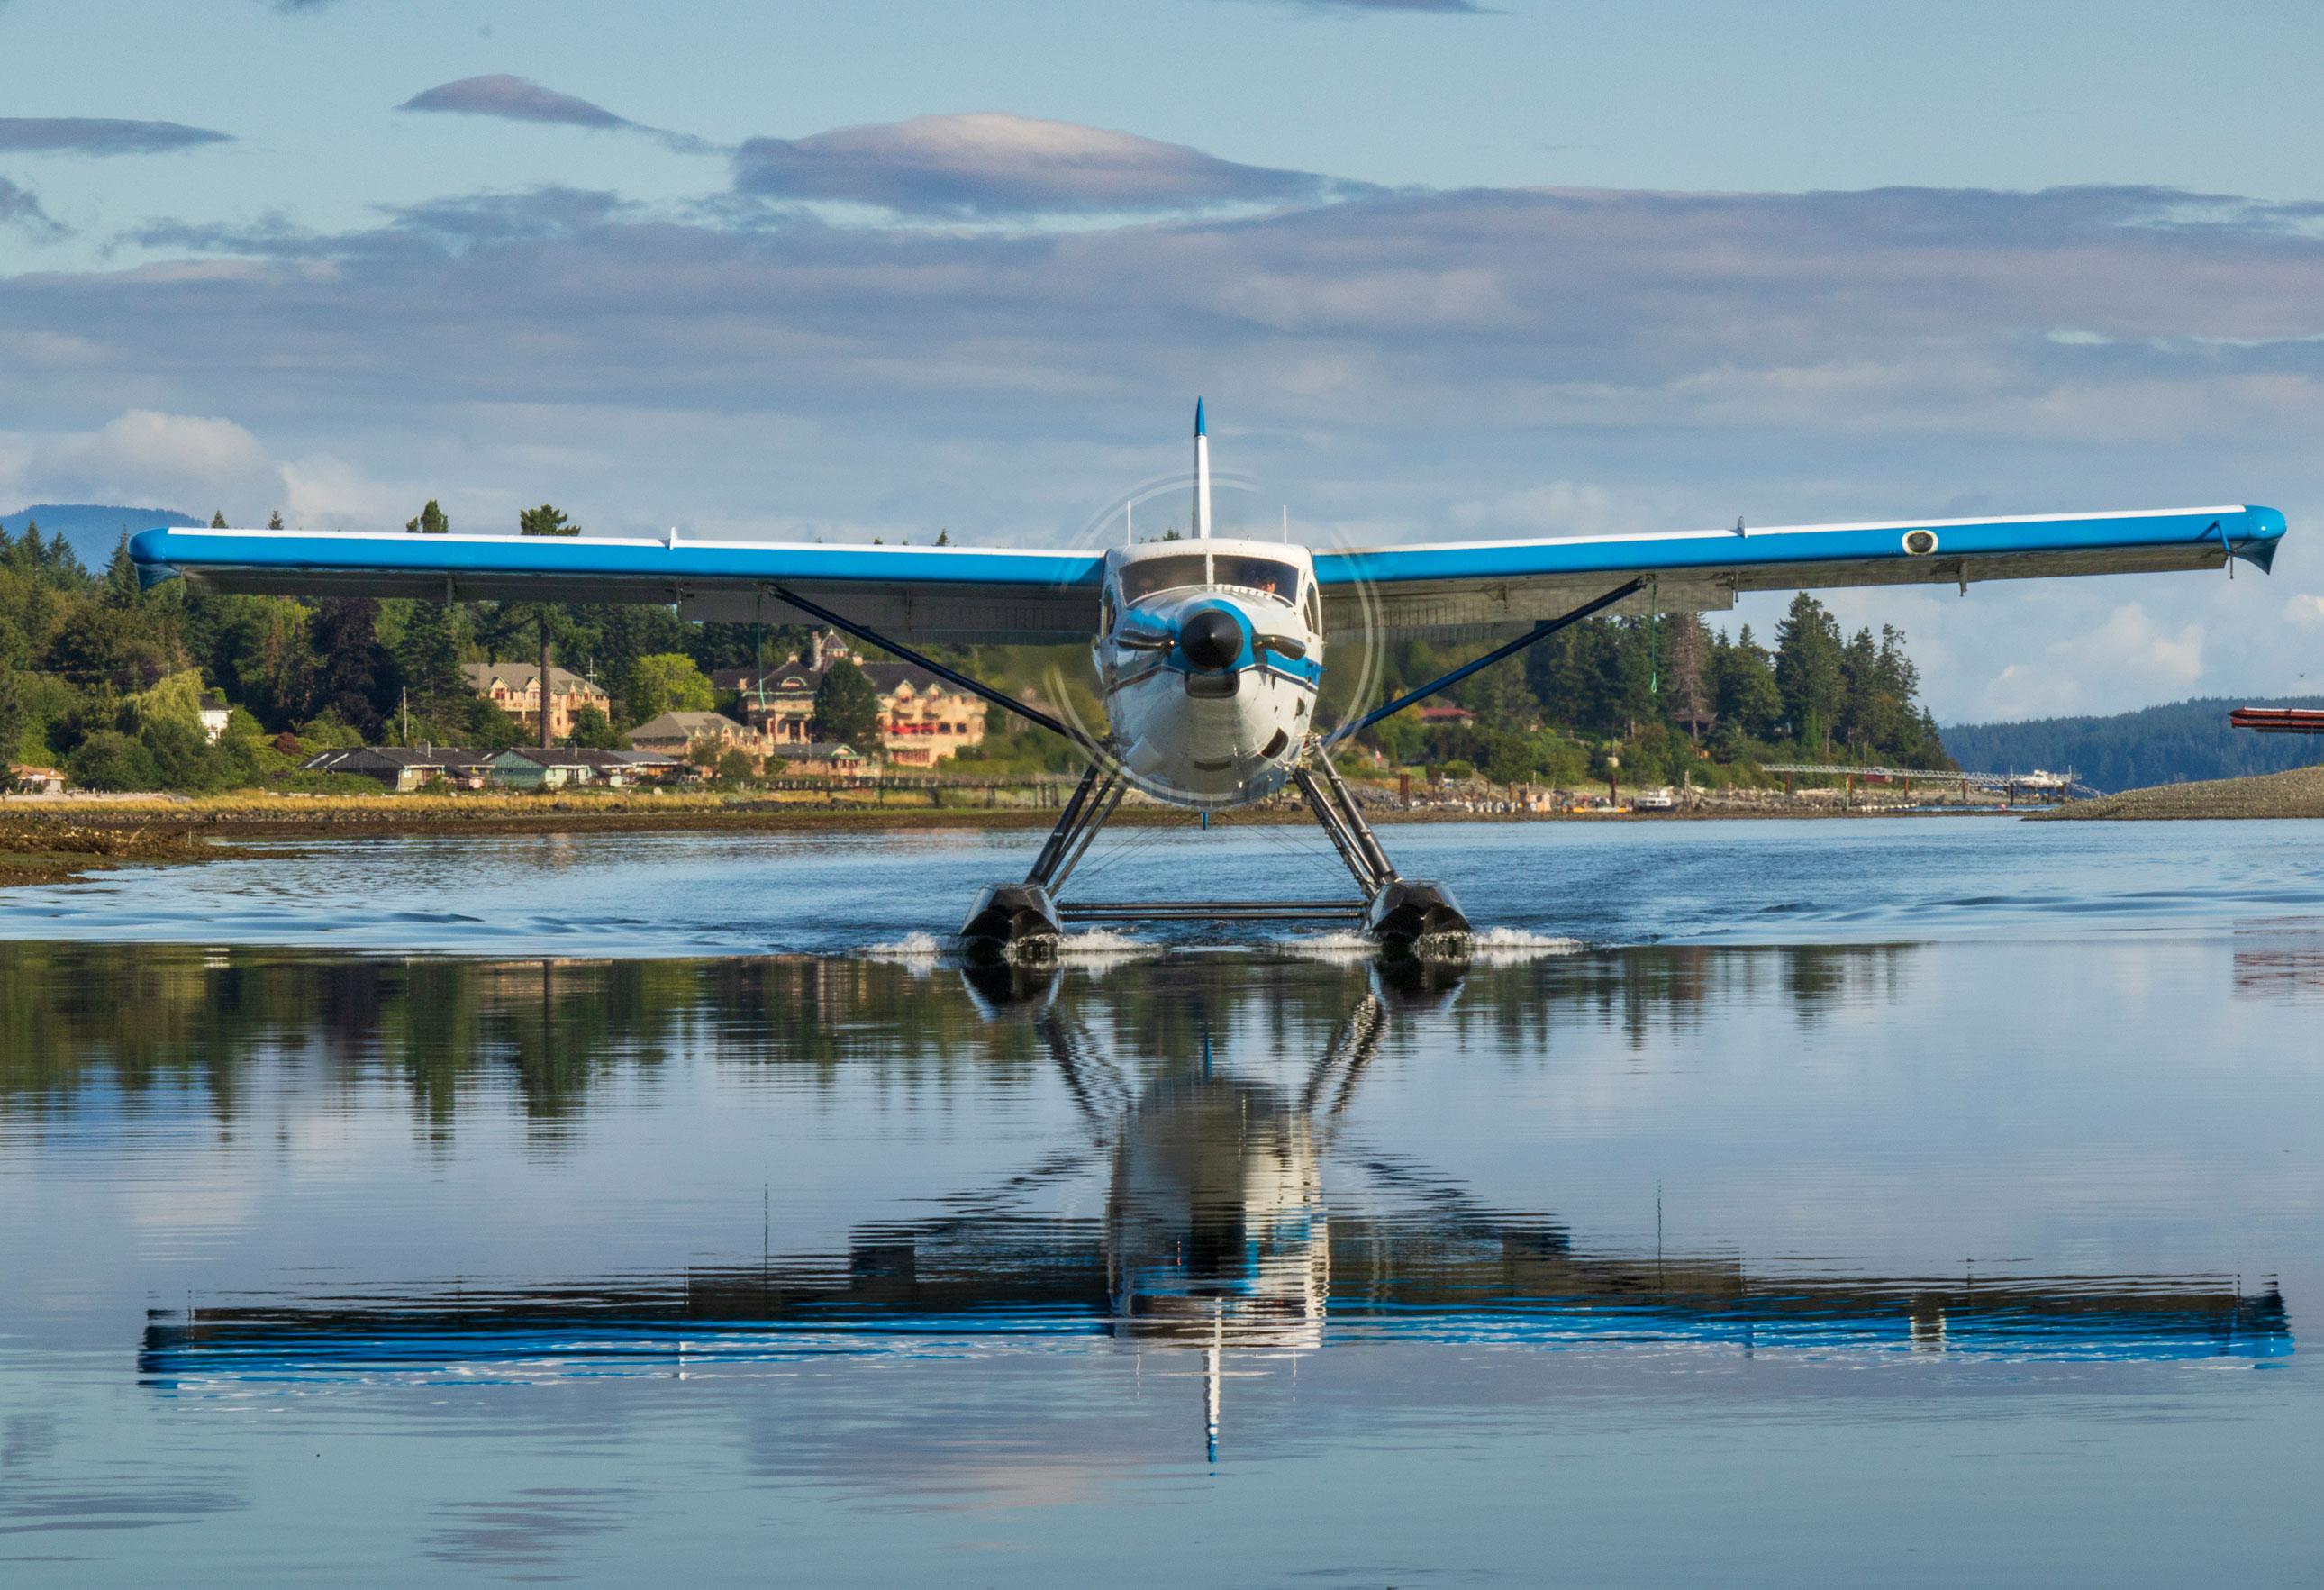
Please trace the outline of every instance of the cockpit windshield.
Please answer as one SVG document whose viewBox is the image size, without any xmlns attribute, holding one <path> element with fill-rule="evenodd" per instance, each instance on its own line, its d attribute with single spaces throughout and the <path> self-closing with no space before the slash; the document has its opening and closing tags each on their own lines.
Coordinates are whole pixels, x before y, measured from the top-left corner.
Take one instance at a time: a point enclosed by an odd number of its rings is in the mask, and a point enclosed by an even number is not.
<svg viewBox="0 0 2324 1590">
<path fill-rule="evenodd" d="M 1296 568 L 1275 559 L 1254 556 L 1220 554 L 1215 559 L 1214 579 L 1217 584 L 1253 590 L 1289 605 L 1295 602 L 1300 584 Z"/>
<path fill-rule="evenodd" d="M 1119 578 L 1123 603 L 1132 605 L 1159 591 L 1210 584 L 1206 554 L 1197 553 L 1151 558 L 1122 565 Z"/>
</svg>

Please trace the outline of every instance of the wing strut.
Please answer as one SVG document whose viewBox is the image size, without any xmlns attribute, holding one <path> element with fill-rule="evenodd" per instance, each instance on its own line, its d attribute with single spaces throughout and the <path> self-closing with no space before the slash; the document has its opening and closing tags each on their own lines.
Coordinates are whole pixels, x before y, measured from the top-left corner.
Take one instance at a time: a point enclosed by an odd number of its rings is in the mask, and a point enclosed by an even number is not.
<svg viewBox="0 0 2324 1590">
<path fill-rule="evenodd" d="M 1643 575 L 1554 619 L 1537 622 L 1532 630 L 1491 652 L 1388 702 L 1351 724 L 1342 725 L 1321 742 L 1326 748 L 1368 728 L 1395 713 L 1445 689 L 1581 620 L 1585 619 L 1648 587 L 1651 578 Z"/>
<path fill-rule="evenodd" d="M 949 667 L 916 650 L 851 621 L 777 584 L 764 587 L 768 594 L 855 638 L 889 652 L 933 672 L 945 680 L 1065 738 L 1101 758 L 1103 750 L 1084 735 L 1059 719 Z"/>
</svg>

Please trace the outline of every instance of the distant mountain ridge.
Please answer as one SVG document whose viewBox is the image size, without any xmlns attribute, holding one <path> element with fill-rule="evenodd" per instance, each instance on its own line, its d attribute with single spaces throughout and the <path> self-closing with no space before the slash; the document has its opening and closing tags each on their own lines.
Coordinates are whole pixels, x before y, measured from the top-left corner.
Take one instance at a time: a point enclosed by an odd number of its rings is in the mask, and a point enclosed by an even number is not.
<svg viewBox="0 0 2324 1590">
<path fill-rule="evenodd" d="M 2074 770 L 2084 783 L 2107 792 L 2150 786 L 2269 773 L 2324 763 L 2324 736 L 2263 735 L 2230 727 L 2227 714 L 2238 705 L 2324 708 L 2324 695 L 2277 698 L 2214 697 L 2168 704 L 2111 716 L 2083 716 L 1942 727 L 1943 745 L 1962 768 L 1982 771 Z"/>
<path fill-rule="evenodd" d="M 93 571 L 101 571 L 109 560 L 120 535 L 161 526 L 180 527 L 205 525 L 208 521 L 172 510 L 114 505 L 42 504 L 0 517 L 0 525 L 12 536 L 21 535 L 28 522 L 37 522 L 44 537 L 61 535 L 83 563 Z"/>
</svg>

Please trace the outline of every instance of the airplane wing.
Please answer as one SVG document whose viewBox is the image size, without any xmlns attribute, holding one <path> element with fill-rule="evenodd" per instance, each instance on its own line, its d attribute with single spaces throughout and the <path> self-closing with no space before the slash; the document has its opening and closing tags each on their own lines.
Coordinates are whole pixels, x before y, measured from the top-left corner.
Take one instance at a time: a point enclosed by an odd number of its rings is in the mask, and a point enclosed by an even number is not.
<svg viewBox="0 0 2324 1590">
<path fill-rule="evenodd" d="M 131 550 L 148 583 L 179 574 L 208 589 L 263 594 L 672 604 L 687 618 L 791 623 L 798 615 L 772 592 L 787 588 L 899 640 L 1009 643 L 1087 640 L 1097 624 L 1102 552 L 622 539 L 331 533 L 166 528 L 134 537 Z M 2221 568 L 2235 558 L 2268 569 L 2286 522 L 2275 509 L 2243 505 L 2072 516 L 1940 520 L 1322 550 L 1314 554 L 1331 630 L 1350 633 L 1370 610 L 1388 633 L 1489 633 L 1556 616 L 1640 575 L 1651 585 L 1614 611 L 1720 611 L 1740 592 Z"/>
<path fill-rule="evenodd" d="M 1090 640 L 1099 623 L 1100 551 L 563 537 L 375 534 L 166 528 L 134 536 L 130 550 L 147 584 L 179 574 L 202 588 L 249 594 L 576 602 L 622 602 L 674 605 L 687 618 L 733 622 L 797 623 L 800 615 L 769 590 L 784 587 L 899 640 L 966 643 L 1030 643 Z"/>
<path fill-rule="evenodd" d="M 2233 557 L 2268 569 L 2286 525 L 2283 514 L 2271 508 L 2236 505 L 2066 516 L 1934 520 L 1409 545 L 1317 551 L 1314 560 L 1325 597 L 1327 632 L 1349 633 L 1370 607 L 1374 622 L 1390 634 L 1489 633 L 1557 616 L 1640 575 L 1650 587 L 1609 612 L 1710 611 L 1729 609 L 1738 593 L 1902 584 L 1960 585 L 1981 580 L 2223 568 Z"/>
</svg>

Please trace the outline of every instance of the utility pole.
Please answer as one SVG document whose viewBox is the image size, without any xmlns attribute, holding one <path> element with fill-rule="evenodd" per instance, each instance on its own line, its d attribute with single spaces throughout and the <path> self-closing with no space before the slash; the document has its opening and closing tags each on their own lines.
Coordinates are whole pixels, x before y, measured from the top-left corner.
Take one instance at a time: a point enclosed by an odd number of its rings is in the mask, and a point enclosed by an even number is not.
<svg viewBox="0 0 2324 1590">
<path fill-rule="evenodd" d="M 401 743 L 407 746 L 410 744 L 409 729 L 409 699 L 408 686 L 400 690 L 401 729 Z"/>
<path fill-rule="evenodd" d="M 551 729 L 550 689 L 551 653 L 549 609 L 544 603 L 540 613 L 539 707 L 539 747 L 543 750 L 551 749 L 554 744 Z"/>
</svg>

